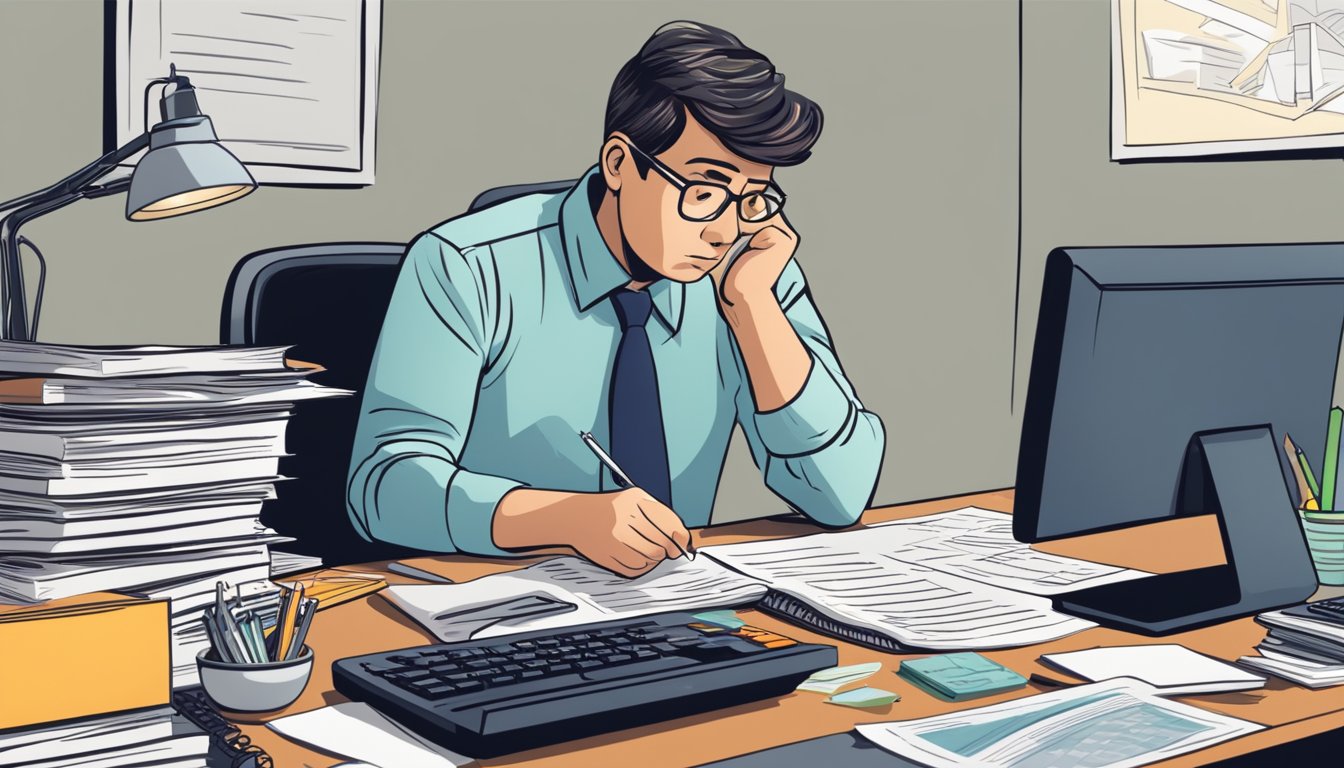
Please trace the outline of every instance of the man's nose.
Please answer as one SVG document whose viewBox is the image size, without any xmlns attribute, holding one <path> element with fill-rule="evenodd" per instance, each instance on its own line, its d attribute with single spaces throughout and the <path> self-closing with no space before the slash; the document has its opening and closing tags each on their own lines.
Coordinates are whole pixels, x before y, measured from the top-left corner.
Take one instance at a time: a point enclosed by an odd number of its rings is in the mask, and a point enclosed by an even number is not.
<svg viewBox="0 0 1344 768">
<path fill-rule="evenodd" d="M 723 247 L 732 243 L 739 235 L 741 230 L 737 213 L 732 206 L 728 206 L 719 216 L 708 224 L 702 232 L 702 236 L 705 241 L 716 247 Z"/>
</svg>

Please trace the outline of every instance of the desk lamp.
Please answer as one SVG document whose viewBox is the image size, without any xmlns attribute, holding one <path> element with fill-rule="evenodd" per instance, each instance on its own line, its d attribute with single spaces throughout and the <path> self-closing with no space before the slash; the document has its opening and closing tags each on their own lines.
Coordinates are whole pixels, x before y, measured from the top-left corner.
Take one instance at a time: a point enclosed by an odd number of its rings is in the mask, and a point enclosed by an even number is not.
<svg viewBox="0 0 1344 768">
<path fill-rule="evenodd" d="M 200 112 L 195 91 L 187 77 L 178 75 L 171 64 L 169 77 L 152 80 L 145 90 L 146 112 L 150 89 L 159 83 L 165 86 L 160 99 L 161 121 L 150 130 L 49 187 L 0 204 L 0 310 L 0 339 L 25 341 L 35 338 L 46 274 L 45 258 L 31 241 L 18 235 L 18 230 L 25 222 L 84 198 L 92 198 L 128 191 L 126 213 L 127 220 L 144 221 L 191 213 L 235 200 L 253 191 L 258 185 L 240 161 L 219 143 L 210 118 Z M 19 247 L 25 243 L 37 254 L 41 269 L 31 328 L 28 322 Z M 100 178 L 148 146 L 148 152 L 140 159 L 130 177 L 97 184 Z"/>
</svg>

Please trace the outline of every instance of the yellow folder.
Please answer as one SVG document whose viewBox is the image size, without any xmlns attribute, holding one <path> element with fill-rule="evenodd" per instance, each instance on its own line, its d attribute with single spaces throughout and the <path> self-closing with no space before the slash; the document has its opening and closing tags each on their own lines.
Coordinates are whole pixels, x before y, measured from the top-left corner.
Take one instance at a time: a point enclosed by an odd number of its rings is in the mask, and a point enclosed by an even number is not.
<svg viewBox="0 0 1344 768">
<path fill-rule="evenodd" d="M 167 600 L 154 601 L 106 593 L 95 593 L 28 606 L 0 605 L 0 730 L 168 704 L 171 697 L 171 668 L 169 608 Z"/>
</svg>

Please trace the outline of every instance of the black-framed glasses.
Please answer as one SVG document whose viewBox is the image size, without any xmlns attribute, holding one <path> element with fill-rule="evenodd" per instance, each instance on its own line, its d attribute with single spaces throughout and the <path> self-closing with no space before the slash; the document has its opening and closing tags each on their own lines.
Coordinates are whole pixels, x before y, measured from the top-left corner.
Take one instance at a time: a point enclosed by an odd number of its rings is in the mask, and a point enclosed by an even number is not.
<svg viewBox="0 0 1344 768">
<path fill-rule="evenodd" d="M 680 216 L 691 221 L 702 222 L 717 219 L 729 205 L 736 202 L 738 215 L 743 222 L 759 222 L 768 220 L 782 209 L 787 196 L 779 188 L 772 185 L 765 189 L 736 194 L 723 185 L 686 179 L 630 142 L 627 142 L 632 150 L 648 161 L 663 177 L 680 190 L 678 209 Z"/>
</svg>

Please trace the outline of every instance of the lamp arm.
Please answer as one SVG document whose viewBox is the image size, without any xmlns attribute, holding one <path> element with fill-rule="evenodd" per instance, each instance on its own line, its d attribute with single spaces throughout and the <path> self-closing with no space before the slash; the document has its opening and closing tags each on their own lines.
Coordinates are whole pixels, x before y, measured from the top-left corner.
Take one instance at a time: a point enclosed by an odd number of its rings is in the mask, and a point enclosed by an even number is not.
<svg viewBox="0 0 1344 768">
<path fill-rule="evenodd" d="M 31 204 L 43 202 L 67 194 L 79 191 L 113 169 L 120 163 L 149 146 L 149 133 L 143 133 L 119 148 L 105 154 L 89 164 L 63 179 L 45 188 L 0 204 L 0 212 Z"/>
<path fill-rule="evenodd" d="M 64 207 L 84 197 L 84 191 L 52 197 L 14 210 L 0 219 L 0 338 L 7 340 L 29 341 L 27 314 L 27 303 L 23 281 L 22 263 L 19 255 L 18 234 L 23 224 L 32 219 Z"/>
<path fill-rule="evenodd" d="M 122 178 L 98 187 L 92 184 L 124 161 L 149 146 L 149 134 L 145 133 L 99 158 L 53 185 L 25 196 L 0 204 L 0 212 L 4 212 L 0 222 L 0 338 L 8 340 L 28 340 L 27 306 L 17 235 L 21 226 L 28 221 L 61 208 L 85 197 L 98 197 L 126 190 L 130 181 Z"/>
</svg>

